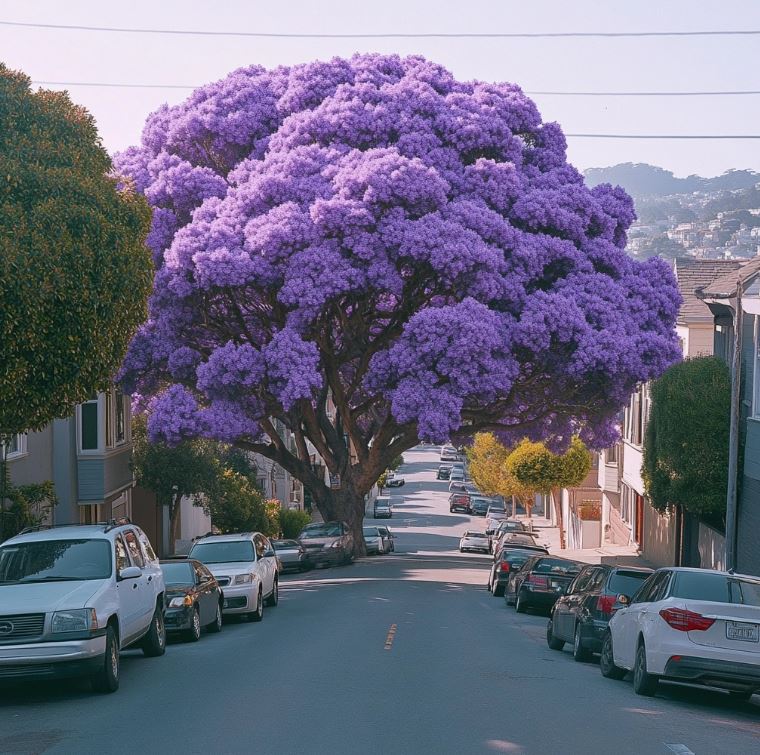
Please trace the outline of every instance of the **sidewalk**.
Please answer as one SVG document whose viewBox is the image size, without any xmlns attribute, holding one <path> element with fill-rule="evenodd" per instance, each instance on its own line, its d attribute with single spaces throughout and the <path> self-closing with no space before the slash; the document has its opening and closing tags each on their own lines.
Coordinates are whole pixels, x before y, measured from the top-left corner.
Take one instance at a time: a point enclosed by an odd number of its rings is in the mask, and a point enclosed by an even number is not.
<svg viewBox="0 0 760 755">
<path fill-rule="evenodd" d="M 560 549 L 560 541 L 559 528 L 552 525 L 550 521 L 543 517 L 533 517 L 529 520 L 525 515 L 519 515 L 515 518 L 522 520 L 529 527 L 532 521 L 533 530 L 538 534 L 537 542 L 546 545 L 551 554 L 574 560 L 592 564 L 615 564 L 647 567 L 651 566 L 639 554 L 636 544 L 620 545 L 606 543 L 597 548 L 581 549 Z"/>
</svg>

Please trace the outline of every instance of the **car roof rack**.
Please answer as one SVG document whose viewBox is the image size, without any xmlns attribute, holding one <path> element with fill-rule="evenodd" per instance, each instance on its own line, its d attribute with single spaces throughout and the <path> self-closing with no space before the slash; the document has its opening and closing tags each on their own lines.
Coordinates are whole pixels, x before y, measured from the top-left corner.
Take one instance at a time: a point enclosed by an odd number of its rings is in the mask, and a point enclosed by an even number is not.
<svg viewBox="0 0 760 755">
<path fill-rule="evenodd" d="M 62 528 L 67 527 L 83 527 L 94 526 L 103 528 L 104 532 L 107 532 L 114 528 L 132 523 L 128 516 L 119 518 L 101 522 L 89 523 L 67 523 L 55 524 L 45 523 L 27 527 L 20 531 L 19 535 L 45 530 Z"/>
</svg>

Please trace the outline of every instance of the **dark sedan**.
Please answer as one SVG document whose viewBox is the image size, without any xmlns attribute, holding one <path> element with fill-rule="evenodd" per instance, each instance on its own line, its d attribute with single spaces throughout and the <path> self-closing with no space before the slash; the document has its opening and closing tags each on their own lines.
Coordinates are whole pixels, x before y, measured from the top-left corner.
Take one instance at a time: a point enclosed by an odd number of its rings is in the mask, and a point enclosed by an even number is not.
<svg viewBox="0 0 760 755">
<path fill-rule="evenodd" d="M 203 626 L 211 632 L 219 632 L 222 627 L 222 612 L 223 596 L 222 591 L 216 579 L 204 564 L 194 559 L 160 561 L 166 587 L 165 594 L 165 621 L 166 631 L 170 633 L 179 633 L 188 641 L 194 642 L 200 638 Z"/>
<path fill-rule="evenodd" d="M 578 661 L 588 660 L 592 653 L 599 653 L 612 614 L 616 596 L 620 594 L 633 595 L 652 573 L 652 569 L 604 565 L 591 565 L 584 568 L 572 582 L 565 595 L 558 599 L 554 606 L 547 627 L 547 643 L 551 649 L 561 650 L 566 642 L 573 643 L 573 656 Z"/>
<path fill-rule="evenodd" d="M 443 464 L 438 467 L 437 473 L 437 480 L 448 480 L 450 476 L 452 469 L 450 464 Z"/>
<path fill-rule="evenodd" d="M 519 570 L 510 574 L 505 593 L 506 605 L 514 605 L 518 613 L 523 613 L 529 608 L 551 609 L 555 602 L 564 592 L 585 564 L 567 559 L 550 556 L 537 555 L 528 559 Z"/>
<path fill-rule="evenodd" d="M 298 541 L 290 539 L 271 540 L 271 542 L 281 565 L 281 571 L 296 571 L 301 572 L 309 569 L 309 563 L 305 548 Z"/>
<path fill-rule="evenodd" d="M 500 597 L 504 595 L 505 589 L 511 572 L 520 568 L 531 556 L 535 555 L 535 551 L 526 550 L 522 550 L 518 548 L 503 548 L 498 555 L 491 569 L 487 587 L 494 597 Z"/>
<path fill-rule="evenodd" d="M 489 508 L 493 503 L 491 499 L 481 496 L 471 496 L 470 501 L 470 514 L 478 516 L 486 516 Z"/>
</svg>

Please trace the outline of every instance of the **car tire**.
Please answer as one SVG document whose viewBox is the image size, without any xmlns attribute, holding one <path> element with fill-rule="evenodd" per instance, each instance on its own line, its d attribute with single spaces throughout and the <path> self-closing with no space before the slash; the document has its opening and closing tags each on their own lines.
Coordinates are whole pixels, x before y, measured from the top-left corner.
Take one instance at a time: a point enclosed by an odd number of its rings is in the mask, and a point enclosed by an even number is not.
<svg viewBox="0 0 760 755">
<path fill-rule="evenodd" d="M 503 597 L 505 592 L 505 586 L 502 584 L 501 586 L 497 581 L 492 583 L 492 593 L 494 597 Z"/>
<path fill-rule="evenodd" d="M 265 602 L 268 607 L 277 607 L 279 600 L 279 593 L 278 580 L 276 577 L 274 580 L 272 592 Z"/>
<path fill-rule="evenodd" d="M 575 627 L 573 647 L 573 658 L 578 662 L 587 662 L 591 660 L 592 654 L 589 650 L 582 645 L 581 625 L 577 622 Z"/>
<path fill-rule="evenodd" d="M 657 690 L 658 684 L 658 679 L 655 675 L 648 673 L 646 662 L 646 652 L 644 643 L 641 641 L 637 649 L 633 672 L 633 686 L 636 694 L 649 697 L 654 696 Z"/>
<path fill-rule="evenodd" d="M 186 630 L 183 637 L 186 642 L 196 642 L 200 639 L 201 633 L 200 613 L 197 605 L 194 609 L 190 628 Z"/>
<path fill-rule="evenodd" d="M 150 628 L 142 642 L 142 649 L 145 656 L 150 657 L 157 657 L 163 655 L 166 649 L 166 632 L 162 607 L 157 604 L 152 618 Z"/>
<path fill-rule="evenodd" d="M 263 599 L 261 587 L 260 586 L 257 595 L 257 607 L 255 611 L 248 614 L 248 620 L 254 622 L 258 622 L 262 621 L 263 617 Z"/>
<path fill-rule="evenodd" d="M 560 651 L 564 648 L 565 642 L 557 638 L 553 633 L 553 619 L 548 619 L 546 631 L 546 639 L 548 647 L 553 650 Z"/>
<path fill-rule="evenodd" d="M 526 601 L 521 592 L 517 594 L 515 601 L 515 609 L 517 613 L 525 613 L 528 607 Z"/>
<path fill-rule="evenodd" d="M 510 607 L 514 605 L 514 600 L 510 599 L 510 594 L 506 591 L 506 587 L 505 589 L 505 595 L 504 593 L 505 600 L 505 604 Z"/>
<path fill-rule="evenodd" d="M 221 603 L 217 603 L 217 609 L 216 616 L 213 622 L 207 626 L 207 630 L 212 633 L 217 633 L 221 631 L 223 625 L 222 608 Z"/>
<path fill-rule="evenodd" d="M 91 679 L 92 686 L 94 691 L 104 693 L 112 693 L 119 689 L 119 675 L 120 661 L 118 643 L 115 630 L 113 625 L 108 625 L 106 629 L 106 648 L 101 668 L 92 674 Z"/>
<path fill-rule="evenodd" d="M 755 692 L 754 690 L 747 691 L 731 690 L 730 689 L 729 694 L 730 698 L 738 702 L 745 702 L 749 701 Z"/>
<path fill-rule="evenodd" d="M 602 645 L 600 659 L 600 670 L 603 677 L 616 680 L 621 680 L 627 674 L 626 670 L 615 665 L 614 660 L 612 638 L 611 632 L 608 631 L 605 635 Z"/>
</svg>

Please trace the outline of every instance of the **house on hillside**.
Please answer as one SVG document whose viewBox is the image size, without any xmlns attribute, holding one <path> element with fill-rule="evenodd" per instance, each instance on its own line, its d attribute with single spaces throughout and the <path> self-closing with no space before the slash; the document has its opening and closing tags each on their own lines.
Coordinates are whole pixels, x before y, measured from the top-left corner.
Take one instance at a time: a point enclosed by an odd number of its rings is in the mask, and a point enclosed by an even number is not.
<svg viewBox="0 0 760 755">
<path fill-rule="evenodd" d="M 737 334 L 735 330 L 737 321 L 741 323 L 738 335 L 741 358 L 739 362 L 739 449 L 741 454 L 739 463 L 736 540 L 737 571 L 760 575 L 760 548 L 757 543 L 760 530 L 760 257 L 755 257 L 750 262 L 702 287 L 698 294 L 711 311 L 714 325 L 714 353 L 726 361 L 732 369 Z"/>
<path fill-rule="evenodd" d="M 672 565 L 678 561 L 676 523 L 674 516 L 657 512 L 646 499 L 642 477 L 643 447 L 650 410 L 650 384 L 645 382 L 633 393 L 622 417 L 621 440 L 616 447 L 601 452 L 598 469 L 602 500 L 602 537 L 604 542 L 623 544 L 635 543 L 648 561 L 657 565 Z M 696 296 L 696 290 L 740 269 L 746 260 L 714 260 L 679 257 L 673 262 L 674 272 L 683 301 L 677 319 L 676 328 L 684 358 L 713 354 L 713 315 L 707 305 Z M 713 566 L 721 563 L 707 554 L 722 554 L 721 534 L 695 520 L 685 522 L 683 526 L 691 528 L 684 541 L 691 544 L 684 561 L 693 565 Z"/>
</svg>

